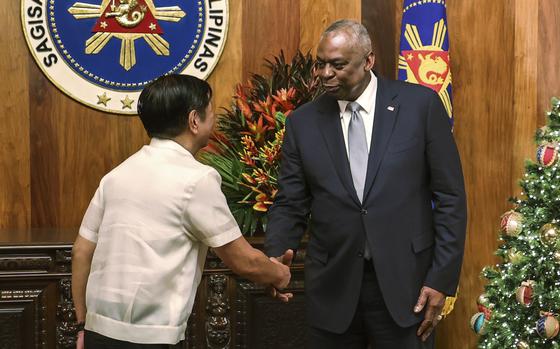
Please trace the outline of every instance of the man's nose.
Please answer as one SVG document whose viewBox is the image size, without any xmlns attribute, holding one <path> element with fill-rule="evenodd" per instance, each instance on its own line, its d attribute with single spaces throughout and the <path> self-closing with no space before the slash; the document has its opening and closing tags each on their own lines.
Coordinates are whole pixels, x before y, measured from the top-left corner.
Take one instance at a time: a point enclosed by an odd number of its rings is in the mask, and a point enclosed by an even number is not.
<svg viewBox="0 0 560 349">
<path fill-rule="evenodd" d="M 326 64 L 320 71 L 320 76 L 324 79 L 329 79 L 333 77 L 335 75 L 331 65 L 330 64 Z"/>
</svg>

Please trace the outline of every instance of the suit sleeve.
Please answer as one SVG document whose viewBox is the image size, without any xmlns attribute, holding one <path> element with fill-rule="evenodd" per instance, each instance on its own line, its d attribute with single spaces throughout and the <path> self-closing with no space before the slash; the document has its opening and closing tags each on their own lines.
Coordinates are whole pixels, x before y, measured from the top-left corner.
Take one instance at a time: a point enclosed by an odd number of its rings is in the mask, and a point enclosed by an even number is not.
<svg viewBox="0 0 560 349">
<path fill-rule="evenodd" d="M 293 126 L 291 120 L 294 116 L 286 120 L 285 134 L 282 149 L 282 155 L 278 182 L 279 186 L 279 190 L 271 207 L 268 213 L 268 222 L 266 230 L 265 247 L 266 253 L 270 256 L 280 256 L 288 249 L 296 250 L 303 235 L 307 227 L 310 209 L 310 195 L 308 185 L 306 181 L 300 154 L 295 137 Z"/>
<path fill-rule="evenodd" d="M 462 170 L 459 155 L 451 130 L 448 117 L 439 97 L 434 92 L 428 109 L 426 135 L 426 155 L 430 172 L 430 188 L 432 193 L 434 205 L 433 214 L 433 221 L 435 233 L 435 246 L 433 262 L 425 280 L 425 285 L 435 289 L 448 295 L 454 295 L 458 285 L 463 256 L 467 216 L 466 199 Z"/>
</svg>

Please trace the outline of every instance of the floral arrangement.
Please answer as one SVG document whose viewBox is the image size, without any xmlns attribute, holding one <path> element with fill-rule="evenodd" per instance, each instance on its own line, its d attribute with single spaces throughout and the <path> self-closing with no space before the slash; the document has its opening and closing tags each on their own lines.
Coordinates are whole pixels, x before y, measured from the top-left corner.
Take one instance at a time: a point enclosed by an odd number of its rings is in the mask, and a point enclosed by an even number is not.
<svg viewBox="0 0 560 349">
<path fill-rule="evenodd" d="M 314 61 L 309 53 L 305 54 L 298 52 L 290 63 L 286 62 L 283 52 L 272 60 L 266 60 L 266 65 L 270 70 L 270 76 L 253 74 L 246 84 L 239 84 L 236 88 L 230 109 L 224 109 L 224 113 L 219 115 L 216 130 L 212 136 L 208 146 L 200 153 L 199 158 L 202 162 L 215 168 L 222 177 L 222 189 L 227 199 L 231 211 L 244 234 L 252 235 L 266 227 L 266 213 L 273 201 L 278 190 L 277 183 L 285 123 L 286 119 L 295 108 L 311 100 L 321 92 L 316 78 L 313 73 Z"/>
</svg>

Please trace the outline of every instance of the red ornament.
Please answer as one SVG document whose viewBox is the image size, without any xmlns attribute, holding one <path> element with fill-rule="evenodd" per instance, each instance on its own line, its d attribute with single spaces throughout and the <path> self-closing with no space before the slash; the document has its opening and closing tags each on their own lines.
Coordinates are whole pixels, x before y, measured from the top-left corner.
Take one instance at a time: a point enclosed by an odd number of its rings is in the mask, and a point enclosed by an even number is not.
<svg viewBox="0 0 560 349">
<path fill-rule="evenodd" d="M 486 294 L 484 293 L 482 294 L 481 294 L 477 300 L 477 307 L 479 312 L 484 313 L 486 319 L 489 320 L 491 316 L 493 305 L 489 301 Z"/>
<path fill-rule="evenodd" d="M 556 161 L 558 157 L 558 149 L 557 151 L 558 144 L 552 143 L 541 144 L 537 149 L 537 162 L 541 165 L 545 167 L 549 167 L 553 165 Z"/>
<path fill-rule="evenodd" d="M 516 296 L 517 301 L 522 305 L 526 307 L 528 307 L 532 304 L 533 300 L 533 288 L 535 284 L 536 283 L 532 280 L 529 280 L 522 282 L 520 287 L 517 289 Z"/>
<path fill-rule="evenodd" d="M 502 215 L 500 225 L 501 231 L 505 234 L 509 236 L 518 236 L 522 229 L 523 215 L 517 212 L 510 210 Z"/>
</svg>

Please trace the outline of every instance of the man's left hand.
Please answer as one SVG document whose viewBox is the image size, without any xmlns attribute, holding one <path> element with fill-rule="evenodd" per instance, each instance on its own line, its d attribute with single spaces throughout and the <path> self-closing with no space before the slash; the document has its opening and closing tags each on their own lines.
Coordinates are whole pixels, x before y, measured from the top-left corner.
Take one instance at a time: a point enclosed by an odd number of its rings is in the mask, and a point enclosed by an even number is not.
<svg viewBox="0 0 560 349">
<path fill-rule="evenodd" d="M 446 296 L 442 293 L 436 290 L 426 286 L 424 286 L 421 290 L 417 303 L 414 308 L 414 313 L 420 313 L 426 306 L 425 317 L 417 331 L 417 335 L 420 336 L 422 341 L 426 341 L 439 322 L 443 318 L 441 314 L 445 303 Z"/>
</svg>

